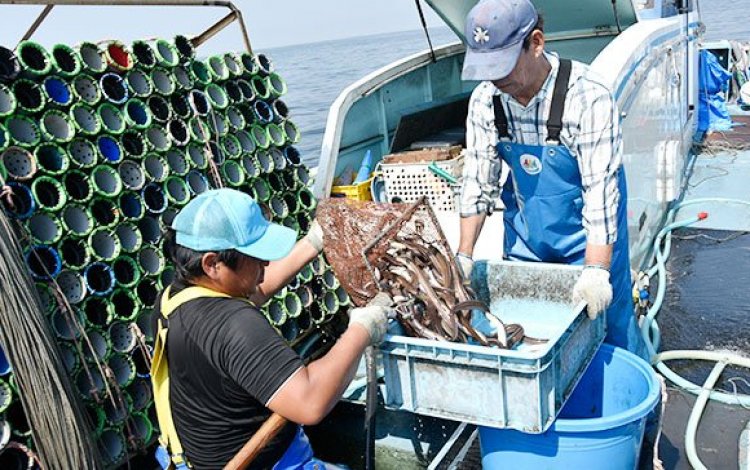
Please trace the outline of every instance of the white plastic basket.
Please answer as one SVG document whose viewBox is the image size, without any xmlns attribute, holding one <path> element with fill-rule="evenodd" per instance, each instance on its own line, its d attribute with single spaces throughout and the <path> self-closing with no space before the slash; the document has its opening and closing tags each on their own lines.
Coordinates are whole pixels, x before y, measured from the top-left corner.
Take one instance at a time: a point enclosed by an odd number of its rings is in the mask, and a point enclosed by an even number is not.
<svg viewBox="0 0 750 470">
<path fill-rule="evenodd" d="M 422 163 L 396 163 L 380 165 L 388 201 L 410 203 L 416 202 L 421 196 L 426 196 L 433 210 L 454 212 L 457 208 L 454 186 L 428 169 L 430 162 Z M 463 154 L 453 159 L 434 162 L 438 167 L 452 175 L 457 180 L 461 178 L 463 167 Z"/>
</svg>

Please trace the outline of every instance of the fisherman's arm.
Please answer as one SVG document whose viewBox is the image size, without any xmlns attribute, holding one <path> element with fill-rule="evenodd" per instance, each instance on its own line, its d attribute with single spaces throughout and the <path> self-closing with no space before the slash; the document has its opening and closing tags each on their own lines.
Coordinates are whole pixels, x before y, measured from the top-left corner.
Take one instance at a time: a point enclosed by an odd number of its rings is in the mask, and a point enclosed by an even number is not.
<svg viewBox="0 0 750 470">
<path fill-rule="evenodd" d="M 612 254 L 612 246 L 617 239 L 617 210 L 621 196 L 618 185 L 618 175 L 622 160 L 622 139 L 617 108 L 611 94 L 603 86 L 589 107 L 580 114 L 579 131 L 576 137 L 576 150 L 583 190 L 583 202 L 582 217 L 587 239 L 585 264 L 600 265 L 609 268 Z"/>
<path fill-rule="evenodd" d="M 472 257 L 474 248 L 486 218 L 486 214 L 483 213 L 464 217 L 462 216 L 460 220 L 460 240 L 457 252 L 460 255 Z"/>
<path fill-rule="evenodd" d="M 370 341 L 367 331 L 360 327 L 351 327 L 341 336 L 331 350 L 323 357 L 298 370 L 292 378 L 284 385 L 267 405 L 269 409 L 294 422 L 305 425 L 315 425 L 326 416 L 338 401 L 346 388 L 353 378 L 358 366 L 360 357 Z"/>
<path fill-rule="evenodd" d="M 588 108 L 581 111 L 575 148 L 582 181 L 583 197 L 582 219 L 587 238 L 584 265 L 584 269 L 573 290 L 573 300 L 577 302 L 582 300 L 586 302 L 589 316 L 593 319 L 610 304 L 613 294 L 609 273 L 613 252 L 613 246 L 618 236 L 627 236 L 617 232 L 617 211 L 621 196 L 618 185 L 618 175 L 621 170 L 622 154 L 622 139 L 617 106 L 610 92 L 602 86 Z"/>
<path fill-rule="evenodd" d="M 329 352 L 322 358 L 301 369 L 284 384 L 267 404 L 268 408 L 288 419 L 301 424 L 316 424 L 329 413 L 353 378 L 363 352 L 368 345 L 377 345 L 382 341 L 387 329 L 388 316 L 391 311 L 392 300 L 387 294 L 379 293 L 366 306 L 352 309 L 348 328 Z"/>
<path fill-rule="evenodd" d="M 323 418 L 335 404 L 354 375 L 362 353 L 367 346 L 381 342 L 386 330 L 389 307 L 373 305 L 379 295 L 368 306 L 351 309 L 349 327 L 325 356 L 306 366 L 296 352 L 287 345 L 257 309 L 234 300 L 227 301 L 228 307 L 243 309 L 232 315 L 219 327 L 223 330 L 216 336 L 223 340 L 211 342 L 206 353 L 223 373 L 269 409 L 291 421 L 303 424 L 313 424 Z M 391 299 L 386 296 L 384 304 L 390 305 Z"/>
<path fill-rule="evenodd" d="M 323 239 L 322 230 L 318 222 L 314 221 L 307 235 L 295 244 L 292 250 L 285 258 L 269 263 L 265 270 L 263 283 L 259 284 L 255 293 L 249 298 L 253 303 L 259 306 L 263 304 L 291 281 L 303 267 L 315 258 L 323 249 Z"/>
<path fill-rule="evenodd" d="M 464 153 L 464 163 L 462 183 L 460 194 L 460 235 L 457 258 L 464 274 L 468 276 L 471 270 L 473 251 L 486 217 L 494 208 L 494 202 L 499 197 L 502 162 L 496 153 L 497 133 L 494 122 L 494 113 L 490 105 L 494 86 L 485 82 L 472 93 L 466 125 L 466 149 Z"/>
</svg>

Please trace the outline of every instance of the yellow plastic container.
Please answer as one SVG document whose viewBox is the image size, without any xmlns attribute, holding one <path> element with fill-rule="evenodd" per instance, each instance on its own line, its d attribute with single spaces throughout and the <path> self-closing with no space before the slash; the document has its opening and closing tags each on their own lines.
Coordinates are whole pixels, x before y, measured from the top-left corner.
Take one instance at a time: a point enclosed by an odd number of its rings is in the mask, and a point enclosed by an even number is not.
<svg viewBox="0 0 750 470">
<path fill-rule="evenodd" d="M 333 186 L 331 190 L 331 197 L 345 197 L 349 199 L 361 201 L 372 201 L 371 184 L 374 178 L 375 177 L 371 177 L 364 182 L 354 185 L 349 185 Z"/>
</svg>

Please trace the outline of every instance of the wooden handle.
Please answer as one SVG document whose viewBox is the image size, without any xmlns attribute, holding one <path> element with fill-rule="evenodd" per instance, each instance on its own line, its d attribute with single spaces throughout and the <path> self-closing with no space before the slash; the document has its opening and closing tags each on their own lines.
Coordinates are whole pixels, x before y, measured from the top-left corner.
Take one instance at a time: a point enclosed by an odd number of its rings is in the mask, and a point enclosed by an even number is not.
<svg viewBox="0 0 750 470">
<path fill-rule="evenodd" d="M 278 433 L 287 423 L 287 419 L 274 412 L 232 459 L 226 465 L 223 470 L 244 470 L 257 456 L 263 449 Z"/>
</svg>

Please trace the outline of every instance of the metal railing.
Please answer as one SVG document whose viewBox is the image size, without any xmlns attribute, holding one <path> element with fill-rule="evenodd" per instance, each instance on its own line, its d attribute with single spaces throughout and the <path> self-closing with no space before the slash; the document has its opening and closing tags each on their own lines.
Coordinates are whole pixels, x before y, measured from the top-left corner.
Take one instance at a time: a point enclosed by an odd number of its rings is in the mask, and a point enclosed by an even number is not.
<svg viewBox="0 0 750 470">
<path fill-rule="evenodd" d="M 247 52 L 252 53 L 252 49 L 244 20 L 241 11 L 231 1 L 219 0 L 157 0 L 153 1 L 137 0 L 0 0 L 0 5 L 44 5 L 45 7 L 24 35 L 21 40 L 30 39 L 51 12 L 55 6 L 131 6 L 135 7 L 144 6 L 195 7 L 213 7 L 228 8 L 230 12 L 203 32 L 191 39 L 193 46 L 197 48 L 206 42 L 233 22 L 238 21 Z"/>
</svg>

